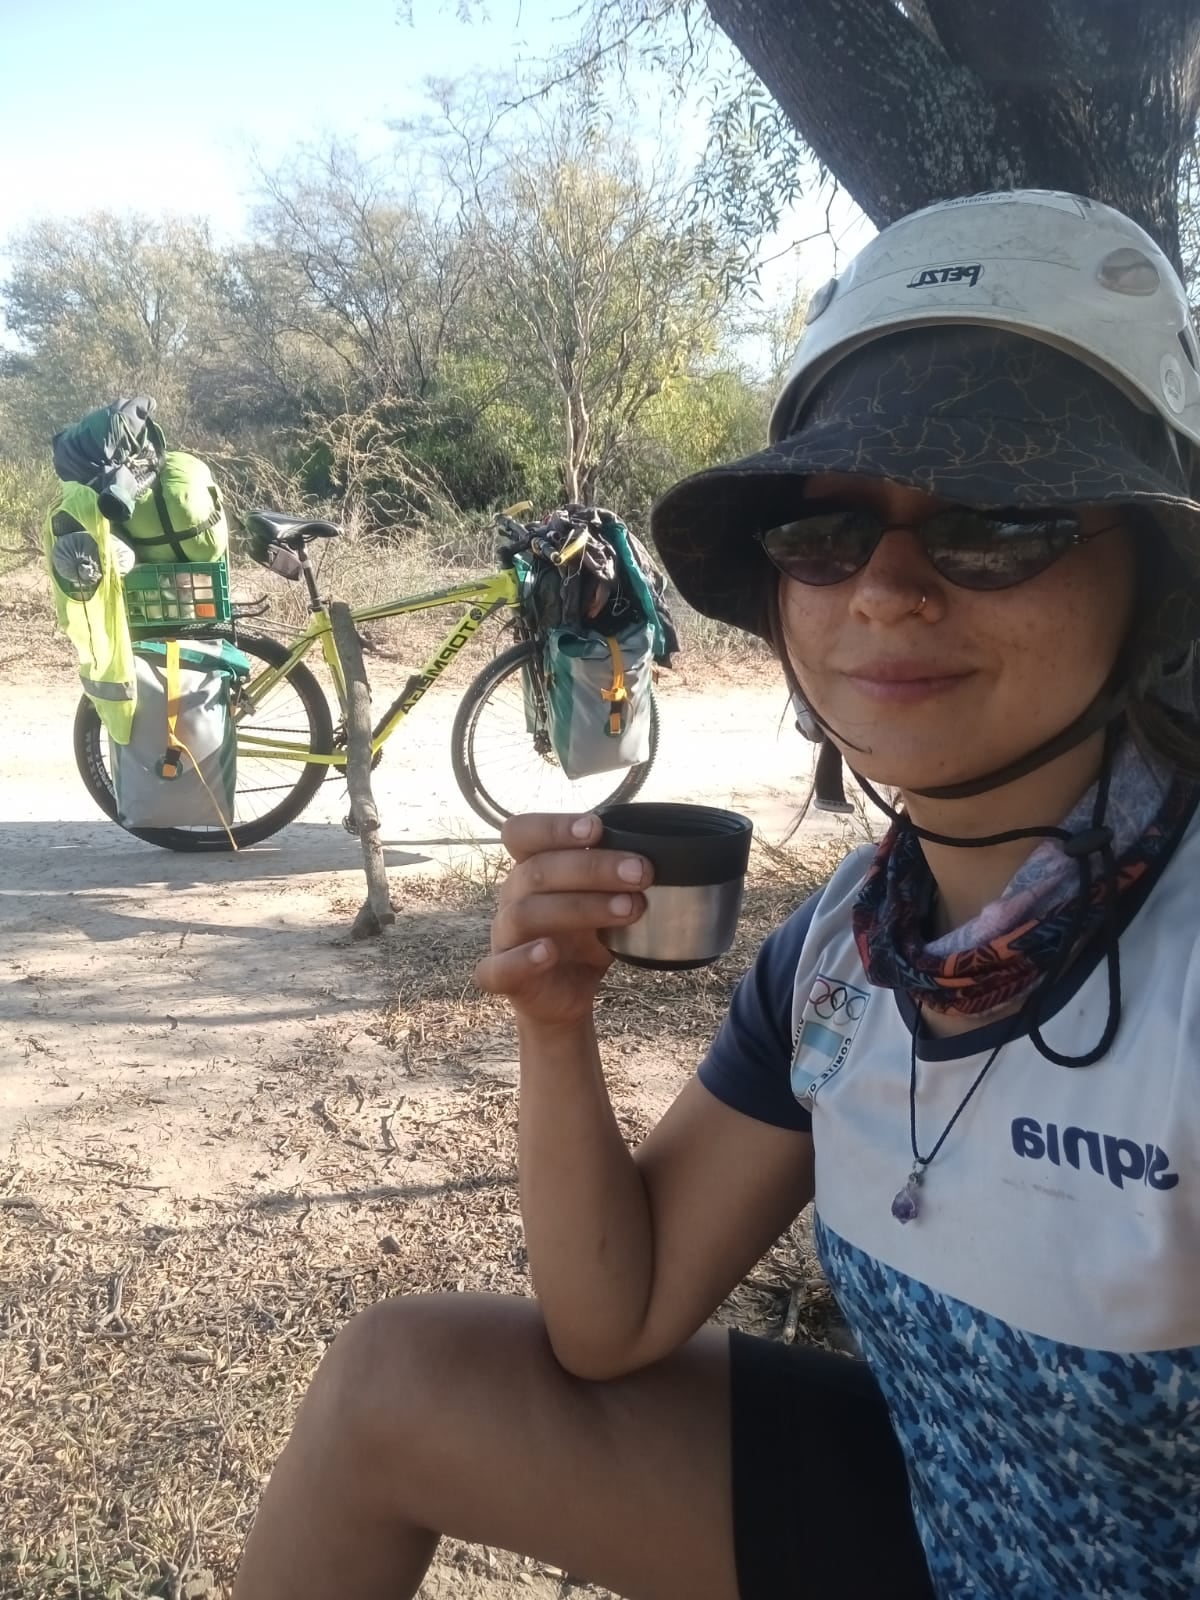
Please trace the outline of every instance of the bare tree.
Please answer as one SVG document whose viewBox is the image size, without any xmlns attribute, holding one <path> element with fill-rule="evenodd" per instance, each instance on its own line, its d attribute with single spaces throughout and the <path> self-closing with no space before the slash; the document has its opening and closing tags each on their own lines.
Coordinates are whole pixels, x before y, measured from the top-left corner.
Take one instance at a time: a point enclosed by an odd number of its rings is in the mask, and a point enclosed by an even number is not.
<svg viewBox="0 0 1200 1600">
<path fill-rule="evenodd" d="M 0 460 L 40 457 L 54 429 L 117 393 L 154 393 L 171 441 L 212 456 L 238 499 L 332 502 L 340 515 L 371 533 L 446 521 L 451 503 L 477 508 L 527 496 L 595 499 L 601 488 L 623 504 L 652 500 L 674 455 L 692 456 L 699 435 L 737 428 L 759 397 L 716 356 L 736 250 L 694 205 L 694 187 L 640 159 L 577 90 L 559 100 L 562 116 L 506 118 L 501 139 L 493 106 L 468 138 L 445 121 L 404 135 L 404 165 L 366 161 L 335 145 L 269 175 L 248 241 L 218 249 L 200 224 L 103 217 L 40 225 L 10 247 L 14 271 L 0 289 L 9 347 L 0 351 Z"/>
<path fill-rule="evenodd" d="M 591 501 L 620 459 L 648 403 L 716 344 L 718 322 L 729 286 L 731 253 L 712 225 L 695 214 L 689 189 L 669 171 L 648 172 L 633 152 L 563 110 L 513 149 L 465 139 L 458 180 L 473 209 L 473 231 L 484 249 L 493 345 L 504 350 L 511 384 L 527 386 L 531 372 L 554 394 L 560 418 L 562 491 L 570 501 Z"/>
<path fill-rule="evenodd" d="M 0 290 L 0 312 L 17 345 L 3 359 L 3 372 L 22 393 L 21 411 L 31 432 L 29 443 L 39 442 L 78 413 L 119 393 L 146 391 L 157 396 L 166 425 L 184 430 L 194 423 L 191 380 L 220 358 L 223 335 L 218 293 L 219 258 L 204 224 L 171 219 L 125 218 L 102 212 L 85 217 L 38 222 L 10 246 L 13 269 Z"/>
<path fill-rule="evenodd" d="M 282 265 L 293 294 L 289 303 L 273 302 L 280 319 L 276 333 L 300 333 L 320 343 L 371 399 L 398 395 L 427 400 L 477 272 L 478 257 L 458 209 L 423 201 L 414 193 L 405 194 L 394 173 L 364 160 L 346 146 L 334 144 L 285 171 L 264 175 L 267 204 L 257 213 L 257 231 L 269 250 L 258 257 L 260 287 L 263 267 Z"/>
</svg>

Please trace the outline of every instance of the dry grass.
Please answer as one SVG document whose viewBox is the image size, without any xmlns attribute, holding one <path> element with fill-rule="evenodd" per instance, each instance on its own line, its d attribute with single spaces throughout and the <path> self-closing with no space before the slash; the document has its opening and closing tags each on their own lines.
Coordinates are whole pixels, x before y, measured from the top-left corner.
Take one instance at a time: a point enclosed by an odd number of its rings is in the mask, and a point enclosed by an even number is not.
<svg viewBox="0 0 1200 1600">
<path fill-rule="evenodd" d="M 48 460 L 21 459 L 17 460 L 0 457 L 0 574 L 15 569 L 40 556 L 42 527 L 47 509 L 58 496 L 60 485 Z"/>
<path fill-rule="evenodd" d="M 28 562 L 7 571 L 0 571 L 0 680 L 15 680 L 47 673 L 73 673 L 77 668 L 75 653 L 66 637 L 57 628 L 48 579 L 40 563 Z"/>
<path fill-rule="evenodd" d="M 243 1108 L 276 1158 L 305 1156 L 303 1184 L 223 1203 L 176 1203 L 169 1222 L 146 1220 L 145 1174 L 116 1153 L 61 1146 L 35 1188 L 16 1160 L 0 1176 L 0 1593 L 7 1600 L 124 1600 L 155 1595 L 184 1600 L 225 1593 L 258 1495 L 322 1352 L 354 1311 L 386 1295 L 435 1291 L 529 1292 L 514 1178 L 515 1070 L 512 1027 L 505 1006 L 471 987 L 471 967 L 484 941 L 500 865 L 494 853 L 466 854 L 444 878 L 407 882 L 399 893 L 401 919 L 380 954 L 394 969 L 394 999 L 371 1030 L 388 1049 L 395 1070 L 357 1066 L 354 1044 L 334 1023 L 316 1030 L 303 1057 L 275 1062 Z M 615 968 L 597 1017 L 617 1110 L 626 1135 L 635 1142 L 689 1074 L 725 1010 L 732 984 L 759 941 L 832 867 L 829 853 L 757 851 L 737 948 L 726 963 L 677 976 Z M 773 1336 L 790 1310 L 803 1338 L 838 1344 L 837 1324 L 801 1227 L 778 1245 L 721 1310 L 720 1319 Z M 519 1558 L 445 1542 L 426 1593 L 469 1597 L 483 1579 L 523 1582 L 538 1569 Z"/>
</svg>

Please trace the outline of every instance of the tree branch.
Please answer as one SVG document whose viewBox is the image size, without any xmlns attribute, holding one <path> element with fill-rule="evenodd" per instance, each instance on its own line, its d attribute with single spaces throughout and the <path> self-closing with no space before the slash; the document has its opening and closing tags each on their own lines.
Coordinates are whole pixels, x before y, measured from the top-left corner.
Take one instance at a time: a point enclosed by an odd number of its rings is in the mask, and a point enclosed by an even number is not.
<svg viewBox="0 0 1200 1600">
<path fill-rule="evenodd" d="M 936 200 L 983 190 L 1025 186 L 1070 189 L 1115 205 L 1142 223 L 1178 262 L 1177 177 L 1200 107 L 1200 0 L 903 0 L 903 10 L 895 0 L 794 0 L 785 10 L 774 0 L 707 0 L 711 15 L 752 67 L 805 142 L 878 226 Z"/>
<path fill-rule="evenodd" d="M 379 837 L 380 821 L 371 786 L 371 742 L 370 697 L 360 643 L 348 605 L 335 601 L 330 607 L 330 627 L 346 681 L 347 751 L 346 778 L 351 804 L 351 818 L 362 845 L 368 898 L 360 909 L 351 931 L 355 938 L 377 935 L 396 920 L 391 904 L 384 852 Z"/>
<path fill-rule="evenodd" d="M 975 76 L 949 63 L 944 52 L 890 0 L 795 0 L 784 9 L 774 0 L 707 0 L 712 18 L 740 51 L 821 162 L 835 172 L 871 220 L 881 227 L 910 210 L 964 189 L 947 190 L 947 150 L 957 150 L 964 177 L 970 169 L 972 150 L 992 148 L 994 115 L 988 95 Z"/>
</svg>

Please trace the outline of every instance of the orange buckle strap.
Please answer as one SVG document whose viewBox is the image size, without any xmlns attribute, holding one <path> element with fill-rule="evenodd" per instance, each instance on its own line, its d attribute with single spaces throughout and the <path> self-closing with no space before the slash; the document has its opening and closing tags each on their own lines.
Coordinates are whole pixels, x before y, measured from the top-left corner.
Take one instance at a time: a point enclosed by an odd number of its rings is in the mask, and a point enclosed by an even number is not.
<svg viewBox="0 0 1200 1600">
<path fill-rule="evenodd" d="M 180 656 L 178 640 L 170 639 L 166 641 L 165 659 L 167 746 L 158 768 L 158 775 L 164 779 L 172 780 L 178 777 L 182 769 L 183 748 L 178 738 L 177 725 L 180 703 Z"/>
<path fill-rule="evenodd" d="M 609 721 L 609 734 L 613 737 L 619 737 L 624 728 L 625 716 L 622 707 L 628 703 L 628 692 L 625 682 L 623 659 L 619 643 L 615 637 L 609 636 L 606 640 L 613 663 L 613 688 L 601 690 L 602 698 L 612 706 Z"/>
</svg>

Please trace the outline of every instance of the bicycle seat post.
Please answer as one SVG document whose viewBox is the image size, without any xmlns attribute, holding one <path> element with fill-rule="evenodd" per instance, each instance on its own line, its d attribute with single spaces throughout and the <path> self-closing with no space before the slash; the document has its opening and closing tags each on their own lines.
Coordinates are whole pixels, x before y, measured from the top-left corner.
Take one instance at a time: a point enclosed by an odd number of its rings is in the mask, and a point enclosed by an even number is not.
<svg viewBox="0 0 1200 1600">
<path fill-rule="evenodd" d="M 318 592 L 316 578 L 308 553 L 306 544 L 301 540 L 294 546 L 308 594 L 310 611 L 314 613 L 321 609 L 322 603 Z"/>
</svg>

